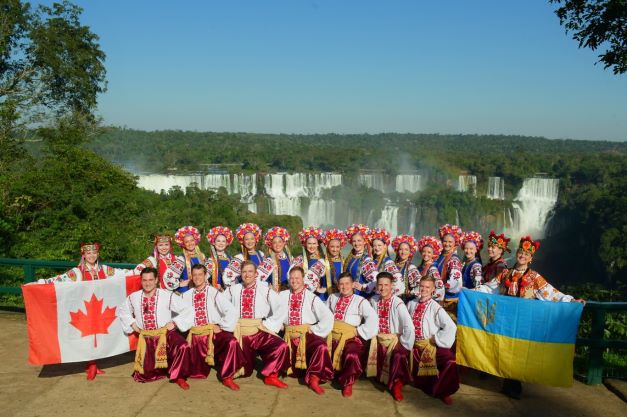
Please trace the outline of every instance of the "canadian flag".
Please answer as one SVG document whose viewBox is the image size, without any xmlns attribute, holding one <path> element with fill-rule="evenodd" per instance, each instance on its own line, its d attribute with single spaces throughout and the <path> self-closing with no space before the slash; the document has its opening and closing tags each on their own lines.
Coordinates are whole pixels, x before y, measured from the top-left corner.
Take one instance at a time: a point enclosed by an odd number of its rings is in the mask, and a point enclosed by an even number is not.
<svg viewBox="0 0 627 417">
<path fill-rule="evenodd" d="M 40 365 L 93 360 L 123 353 L 136 349 L 137 339 L 135 335 L 127 336 L 123 331 L 117 312 L 118 306 L 124 302 L 127 296 L 141 288 L 140 275 L 132 276 L 116 276 L 102 280 L 23 285 L 22 289 L 26 311 L 29 342 L 29 350 L 28 363 L 35 365 Z"/>
</svg>

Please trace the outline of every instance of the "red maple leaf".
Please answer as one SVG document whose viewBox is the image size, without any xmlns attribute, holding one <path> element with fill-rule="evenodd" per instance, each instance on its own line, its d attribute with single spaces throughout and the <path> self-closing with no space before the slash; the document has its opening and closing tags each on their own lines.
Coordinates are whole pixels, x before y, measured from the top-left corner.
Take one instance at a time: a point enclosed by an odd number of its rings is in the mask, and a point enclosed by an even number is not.
<svg viewBox="0 0 627 417">
<path fill-rule="evenodd" d="M 97 299 L 94 293 L 89 301 L 84 301 L 86 314 L 80 309 L 75 312 L 70 312 L 71 319 L 69 323 L 81 331 L 81 337 L 94 335 L 94 347 L 97 347 L 97 343 L 96 334 L 108 334 L 108 329 L 111 324 L 116 318 L 116 307 L 107 307 L 103 312 L 103 299 Z"/>
</svg>

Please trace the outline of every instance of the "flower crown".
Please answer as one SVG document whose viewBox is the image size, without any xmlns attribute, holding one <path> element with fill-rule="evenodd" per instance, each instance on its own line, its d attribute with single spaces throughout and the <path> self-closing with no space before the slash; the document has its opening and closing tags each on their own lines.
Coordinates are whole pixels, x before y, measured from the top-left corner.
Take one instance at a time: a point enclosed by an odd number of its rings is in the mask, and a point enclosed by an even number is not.
<svg viewBox="0 0 627 417">
<path fill-rule="evenodd" d="M 518 250 L 522 250 L 528 252 L 533 255 L 536 252 L 540 245 L 540 241 L 533 241 L 531 237 L 532 236 L 525 236 L 520 239 L 519 247 Z"/>
<path fill-rule="evenodd" d="M 323 240 L 324 246 L 328 246 L 331 240 L 339 240 L 341 248 L 345 247 L 348 242 L 348 238 L 346 234 L 343 230 L 335 229 L 331 229 L 326 232 Z"/>
<path fill-rule="evenodd" d="M 386 247 L 390 245 L 391 237 L 390 233 L 386 230 L 381 228 L 372 228 L 374 229 L 370 229 L 368 236 L 370 242 L 374 241 L 375 239 L 378 240 L 382 241 L 386 246 Z"/>
<path fill-rule="evenodd" d="M 290 238 L 289 232 L 284 228 L 279 226 L 275 226 L 268 230 L 265 235 L 265 244 L 271 248 L 273 239 L 277 237 L 281 238 L 284 242 L 288 242 Z"/>
<path fill-rule="evenodd" d="M 399 235 L 392 240 L 392 246 L 395 252 L 398 253 L 399 248 L 402 243 L 408 244 L 410 252 L 410 257 L 413 257 L 418 249 L 418 245 L 415 238 L 410 235 Z"/>
<path fill-rule="evenodd" d="M 477 248 L 478 253 L 483 247 L 484 241 L 481 235 L 477 232 L 473 231 L 469 231 L 462 234 L 461 242 L 462 246 L 466 244 L 467 242 L 471 242 L 474 243 Z"/>
<path fill-rule="evenodd" d="M 254 236 L 256 244 L 260 241 L 262 232 L 261 233 L 261 228 L 257 225 L 253 223 L 245 223 L 238 226 L 236 230 L 236 236 L 239 242 L 243 245 L 245 235 L 248 233 L 252 233 Z"/>
<path fill-rule="evenodd" d="M 506 237 L 503 233 L 496 235 L 494 231 L 495 230 L 491 230 L 489 235 L 488 242 L 488 246 L 496 246 L 505 251 L 509 253 L 511 251 L 508 245 L 511 239 Z"/>
<path fill-rule="evenodd" d="M 184 240 L 185 236 L 189 235 L 193 236 L 196 244 L 200 243 L 201 238 L 201 234 L 197 228 L 193 226 L 185 226 L 178 229 L 174 236 L 176 242 L 180 247 L 184 247 Z"/>
<path fill-rule="evenodd" d="M 351 241 L 354 235 L 358 234 L 362 235 L 366 242 L 367 243 L 369 243 L 369 227 L 363 224 L 354 224 L 350 226 L 349 226 L 346 231 L 347 238 L 350 242 Z"/>
<path fill-rule="evenodd" d="M 217 237 L 221 235 L 225 237 L 227 246 L 231 244 L 234 238 L 233 233 L 231 229 L 225 226 L 217 226 L 210 229 L 206 236 L 207 239 L 211 245 L 215 245 L 215 241 Z"/>
<path fill-rule="evenodd" d="M 298 233 L 298 237 L 302 245 L 305 246 L 308 239 L 311 238 L 315 238 L 319 242 L 323 241 L 325 237 L 324 231 L 320 228 L 313 226 L 308 227 L 302 230 Z"/>
<path fill-rule="evenodd" d="M 444 224 L 439 229 L 439 235 L 441 240 L 448 234 L 452 235 L 454 239 L 457 246 L 460 244 L 460 240 L 462 236 L 463 232 L 459 226 L 450 224 Z"/>
<path fill-rule="evenodd" d="M 421 253 L 425 247 L 431 247 L 433 251 L 435 256 L 439 256 L 442 251 L 442 245 L 440 241 L 434 236 L 423 236 L 418 242 L 418 249 Z"/>
</svg>

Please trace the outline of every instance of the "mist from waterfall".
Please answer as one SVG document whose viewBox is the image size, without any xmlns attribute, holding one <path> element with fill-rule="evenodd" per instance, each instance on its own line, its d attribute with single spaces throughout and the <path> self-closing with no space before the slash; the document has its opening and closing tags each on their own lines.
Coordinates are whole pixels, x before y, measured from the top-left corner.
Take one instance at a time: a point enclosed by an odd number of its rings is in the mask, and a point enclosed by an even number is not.
<svg viewBox="0 0 627 417">
<path fill-rule="evenodd" d="M 515 238 L 530 234 L 535 239 L 540 239 L 544 237 L 547 223 L 554 207 L 557 201 L 559 189 L 559 180 L 548 178 L 529 178 L 524 180 L 523 184 L 512 204 L 512 211 L 511 222 L 506 231 Z"/>
</svg>

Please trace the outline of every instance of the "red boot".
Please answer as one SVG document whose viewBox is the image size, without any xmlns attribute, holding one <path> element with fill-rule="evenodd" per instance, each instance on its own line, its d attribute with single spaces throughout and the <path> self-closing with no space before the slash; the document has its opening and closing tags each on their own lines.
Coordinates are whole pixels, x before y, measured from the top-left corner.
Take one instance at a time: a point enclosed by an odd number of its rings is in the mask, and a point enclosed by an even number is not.
<svg viewBox="0 0 627 417">
<path fill-rule="evenodd" d="M 325 393 L 324 389 L 319 386 L 320 378 L 316 375 L 312 375 L 310 380 L 309 382 L 309 386 L 315 393 L 319 395 L 323 395 Z"/>
<path fill-rule="evenodd" d="M 347 398 L 352 396 L 352 385 L 346 385 L 342 390 L 342 395 Z"/>
<path fill-rule="evenodd" d="M 95 361 L 90 361 L 87 366 L 86 369 L 87 376 L 87 380 L 94 380 L 97 374 L 98 369 L 96 364 Z"/>
<path fill-rule="evenodd" d="M 189 390 L 190 388 L 189 384 L 188 384 L 184 378 L 179 378 L 176 380 L 176 384 L 181 388 L 184 390 Z"/>
<path fill-rule="evenodd" d="M 288 385 L 281 381 L 276 373 L 274 373 L 264 378 L 264 382 L 266 385 L 270 385 L 274 386 L 278 388 L 286 388 L 289 386 Z"/>
<path fill-rule="evenodd" d="M 403 382 L 399 379 L 397 379 L 393 385 L 392 390 L 392 394 L 393 398 L 397 401 L 402 401 L 404 398 L 402 394 Z"/>
<path fill-rule="evenodd" d="M 443 403 L 447 405 L 451 405 L 453 404 L 453 400 L 451 396 L 447 396 L 440 398 Z"/>
<path fill-rule="evenodd" d="M 223 385 L 231 389 L 232 390 L 236 391 L 240 390 L 240 389 L 239 385 L 234 382 L 233 379 L 234 378 L 229 377 L 222 380 Z"/>
</svg>

